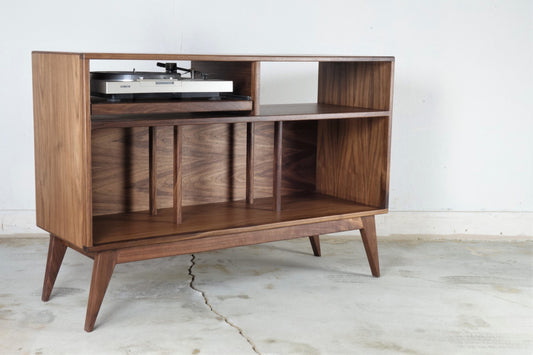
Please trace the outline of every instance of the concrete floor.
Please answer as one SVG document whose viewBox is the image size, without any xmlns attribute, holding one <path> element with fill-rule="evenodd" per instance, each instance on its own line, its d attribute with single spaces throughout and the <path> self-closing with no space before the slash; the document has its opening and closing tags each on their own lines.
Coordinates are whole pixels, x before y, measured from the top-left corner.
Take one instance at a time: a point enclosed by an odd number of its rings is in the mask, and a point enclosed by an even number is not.
<svg viewBox="0 0 533 355">
<path fill-rule="evenodd" d="M 93 261 L 71 250 L 67 252 L 50 301 L 44 304 L 40 299 L 48 239 L 17 237 L 0 239 L 0 354 L 147 354 L 255 354 L 306 354 L 533 354 L 533 240 L 508 242 L 405 240 L 379 239 L 382 278 L 372 278 L 359 237 L 322 236 L 322 258 L 312 257 L 308 239 L 303 239 L 197 254 L 192 264 L 190 255 L 117 265 L 93 332 L 82 331 Z M 195 279 L 192 286 L 203 294 L 191 288 L 191 274 Z"/>
</svg>

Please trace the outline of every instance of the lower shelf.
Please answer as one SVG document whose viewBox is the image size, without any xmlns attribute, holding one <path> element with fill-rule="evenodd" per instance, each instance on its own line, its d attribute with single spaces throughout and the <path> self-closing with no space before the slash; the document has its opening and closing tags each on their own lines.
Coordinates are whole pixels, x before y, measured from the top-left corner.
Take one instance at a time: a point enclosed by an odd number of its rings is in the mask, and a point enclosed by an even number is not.
<svg viewBox="0 0 533 355">
<path fill-rule="evenodd" d="M 295 226 L 308 223 L 331 221 L 347 218 L 385 213 L 386 209 L 380 209 L 320 194 L 308 194 L 301 196 L 283 196 L 282 201 L 282 211 L 277 213 L 272 210 L 272 198 L 256 199 L 253 205 L 249 205 L 244 201 L 238 201 L 190 206 L 183 207 L 183 221 L 180 225 L 173 223 L 173 208 L 159 209 L 157 215 L 153 216 L 147 211 L 98 216 L 93 217 L 93 244 L 97 246 L 106 244 L 169 236 L 174 236 L 186 238 L 193 238 L 219 235 L 236 232 L 248 232 L 280 227 Z"/>
</svg>

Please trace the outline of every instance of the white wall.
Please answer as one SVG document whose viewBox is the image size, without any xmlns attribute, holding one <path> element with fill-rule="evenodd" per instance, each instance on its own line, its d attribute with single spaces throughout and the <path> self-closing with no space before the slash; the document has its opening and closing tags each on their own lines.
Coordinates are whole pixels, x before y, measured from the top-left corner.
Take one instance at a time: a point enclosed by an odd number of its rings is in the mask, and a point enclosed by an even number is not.
<svg viewBox="0 0 533 355">
<path fill-rule="evenodd" d="M 136 0 L 76 2 L 63 0 L 21 1 L 3 3 L 0 13 L 0 62 L 4 83 L 0 88 L 0 210 L 2 223 L 15 220 L 22 214 L 33 215 L 34 203 L 31 71 L 30 52 L 36 50 L 241 54 L 308 54 L 395 55 L 396 61 L 390 205 L 392 211 L 408 211 L 533 212 L 533 117 L 532 113 L 533 83 L 533 1 L 496 1 L 341 1 L 337 0 L 313 1 L 196 1 L 162 0 L 149 2 Z M 267 84 L 290 78 L 292 68 L 273 69 L 265 66 L 265 100 L 276 100 L 290 94 L 295 101 L 303 99 L 298 91 L 313 95 L 313 65 L 300 70 L 293 76 L 303 78 L 303 85 L 277 87 Z M 532 214 L 526 214 L 527 222 L 533 224 Z"/>
</svg>

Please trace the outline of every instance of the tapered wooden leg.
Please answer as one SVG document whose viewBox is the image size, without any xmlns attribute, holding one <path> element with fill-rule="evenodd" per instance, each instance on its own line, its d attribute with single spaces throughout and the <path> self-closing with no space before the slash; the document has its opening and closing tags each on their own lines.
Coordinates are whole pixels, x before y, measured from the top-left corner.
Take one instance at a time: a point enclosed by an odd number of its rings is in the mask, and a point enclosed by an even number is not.
<svg viewBox="0 0 533 355">
<path fill-rule="evenodd" d="M 362 217 L 363 228 L 360 231 L 364 245 L 367 257 L 371 270 L 373 277 L 380 277 L 377 240 L 376 233 L 375 220 L 375 216 L 369 216 L 367 217 Z"/>
<path fill-rule="evenodd" d="M 97 254 L 94 260 L 93 270 L 88 303 L 85 326 L 85 331 L 90 332 L 93 330 L 98 313 L 111 277 L 116 263 L 116 255 L 114 251 L 106 251 Z"/>
<path fill-rule="evenodd" d="M 319 235 L 314 235 L 309 237 L 311 244 L 312 249 L 315 256 L 321 256 L 321 252 L 320 245 Z"/>
<path fill-rule="evenodd" d="M 51 234 L 49 244 L 48 254 L 44 280 L 42 294 L 42 301 L 46 302 L 49 300 L 54 284 L 65 254 L 67 247 L 60 239 L 55 236 Z"/>
</svg>

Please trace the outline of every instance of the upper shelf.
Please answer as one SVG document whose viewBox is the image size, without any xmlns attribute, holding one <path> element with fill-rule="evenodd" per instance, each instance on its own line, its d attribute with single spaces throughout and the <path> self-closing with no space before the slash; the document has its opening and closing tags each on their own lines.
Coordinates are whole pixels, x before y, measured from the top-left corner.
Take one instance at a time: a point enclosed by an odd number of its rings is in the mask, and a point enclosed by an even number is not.
<svg viewBox="0 0 533 355">
<path fill-rule="evenodd" d="M 155 114 L 133 114 L 111 115 L 92 115 L 92 129 L 119 127 L 160 126 L 204 124 L 225 123 L 251 122 L 262 121 L 288 121 L 334 119 L 369 117 L 381 117 L 390 115 L 390 111 L 337 105 L 311 103 L 295 104 L 261 105 L 257 115 L 251 115 L 247 113 L 231 112 L 226 112 Z"/>
<path fill-rule="evenodd" d="M 254 62 L 355 62 L 378 61 L 384 61 L 389 62 L 394 61 L 394 56 L 331 56 L 309 55 L 275 55 L 211 55 L 189 54 L 167 54 L 135 53 L 80 53 L 52 52 L 59 53 L 79 55 L 86 59 L 105 60 L 166 60 L 201 61 Z M 50 52 L 36 51 L 33 53 L 52 53 Z"/>
</svg>

